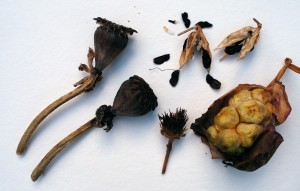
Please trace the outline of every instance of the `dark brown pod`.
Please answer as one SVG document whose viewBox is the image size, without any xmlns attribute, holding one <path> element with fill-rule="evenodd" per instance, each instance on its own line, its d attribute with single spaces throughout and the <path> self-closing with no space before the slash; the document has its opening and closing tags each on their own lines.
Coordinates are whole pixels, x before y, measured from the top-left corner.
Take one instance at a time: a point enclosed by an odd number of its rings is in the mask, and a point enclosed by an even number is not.
<svg viewBox="0 0 300 191">
<path fill-rule="evenodd" d="M 288 100 L 284 85 L 279 81 L 287 68 L 291 69 L 300 74 L 300 68 L 292 64 L 292 59 L 286 58 L 284 67 L 279 72 L 275 79 L 266 87 L 260 85 L 250 84 L 241 84 L 224 95 L 215 101 L 201 117 L 195 120 L 191 127 L 194 132 L 201 137 L 202 142 L 209 146 L 213 159 L 223 159 L 223 163 L 243 171 L 254 171 L 267 163 L 271 158 L 283 140 L 282 136 L 275 130 L 275 126 L 282 124 L 286 119 L 291 111 L 291 107 Z M 207 130 L 216 122 L 215 117 L 219 114 L 222 109 L 230 104 L 230 100 L 235 95 L 242 90 L 247 90 L 251 91 L 258 88 L 267 92 L 271 95 L 270 102 L 273 106 L 272 115 L 268 118 L 259 124 L 263 127 L 260 134 L 256 139 L 252 146 L 246 148 L 239 154 L 231 154 L 221 149 L 211 137 L 212 137 Z"/>
<path fill-rule="evenodd" d="M 104 105 L 97 110 L 96 115 L 98 127 L 102 127 L 107 125 L 106 131 L 109 131 L 113 125 L 112 121 L 114 116 L 130 116 L 134 117 L 143 115 L 149 112 L 154 110 L 158 105 L 157 98 L 148 83 L 145 82 L 141 77 L 134 75 L 124 82 L 123 82 L 118 91 L 115 98 L 112 106 L 108 106 Z"/>
<path fill-rule="evenodd" d="M 94 36 L 95 54 L 95 67 L 96 71 L 101 72 L 102 72 L 104 68 L 108 66 L 120 52 L 122 52 L 125 47 L 126 47 L 128 40 L 128 34 L 132 35 L 137 30 L 120 25 L 114 23 L 105 19 L 98 17 L 99 18 L 94 18 L 100 26 L 99 26 L 95 32 Z"/>
</svg>

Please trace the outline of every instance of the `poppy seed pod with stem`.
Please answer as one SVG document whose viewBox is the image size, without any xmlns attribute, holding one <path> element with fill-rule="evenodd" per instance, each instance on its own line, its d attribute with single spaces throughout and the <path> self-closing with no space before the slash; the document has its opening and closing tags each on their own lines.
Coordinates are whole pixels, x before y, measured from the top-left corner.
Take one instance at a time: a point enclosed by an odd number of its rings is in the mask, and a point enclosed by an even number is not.
<svg viewBox="0 0 300 191">
<path fill-rule="evenodd" d="M 165 174 L 170 153 L 172 149 L 172 145 L 175 140 L 185 136 L 184 132 L 186 131 L 185 125 L 188 119 L 186 112 L 186 110 L 184 109 L 179 108 L 178 110 L 177 108 L 175 113 L 170 112 L 169 114 L 166 113 L 162 115 L 158 115 L 160 121 L 161 133 L 161 134 L 167 138 L 168 138 L 168 144 L 166 145 L 167 149 L 164 161 L 162 170 L 162 174 Z"/>
<path fill-rule="evenodd" d="M 100 26 L 96 30 L 94 34 L 94 42 L 95 52 L 90 47 L 87 55 L 88 61 L 87 65 L 82 63 L 79 67 L 79 70 L 89 73 L 89 77 L 88 75 L 73 85 L 77 88 L 61 97 L 52 103 L 36 116 L 24 133 L 20 141 L 16 152 L 18 155 L 23 154 L 26 148 L 28 142 L 33 134 L 37 129 L 39 124 L 52 112 L 60 106 L 68 101 L 84 92 L 88 92 L 92 90 L 95 86 L 102 78 L 102 72 L 115 58 L 118 55 L 124 50 L 127 45 L 128 41 L 128 35 L 132 35 L 135 31 L 134 29 L 119 25 L 105 19 L 99 17 L 95 19 Z M 93 65 L 93 60 L 95 57 L 95 68 Z"/>
<path fill-rule="evenodd" d="M 94 126 L 98 127 L 102 127 L 107 126 L 104 130 L 109 131 L 113 125 L 112 121 L 114 117 L 118 116 L 130 116 L 134 117 L 143 115 L 149 112 L 154 110 L 158 105 L 157 98 L 154 93 L 150 86 L 140 77 L 135 75 L 131 77 L 127 80 L 123 82 L 117 93 L 112 106 L 103 105 L 98 108 L 96 112 L 96 117 L 95 117 L 70 134 L 53 147 L 45 156 L 36 167 L 32 173 L 31 178 L 35 182 L 41 174 L 54 157 L 75 140 Z"/>
</svg>

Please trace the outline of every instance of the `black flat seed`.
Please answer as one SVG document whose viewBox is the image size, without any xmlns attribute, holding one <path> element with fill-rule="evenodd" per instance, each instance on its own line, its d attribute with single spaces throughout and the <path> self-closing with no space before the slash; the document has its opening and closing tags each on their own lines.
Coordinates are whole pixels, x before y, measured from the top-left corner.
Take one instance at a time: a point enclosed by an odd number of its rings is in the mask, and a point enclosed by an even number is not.
<svg viewBox="0 0 300 191">
<path fill-rule="evenodd" d="M 164 55 L 154 58 L 153 61 L 154 63 L 159 65 L 169 60 L 170 58 L 170 54 L 164 54 Z"/>
<path fill-rule="evenodd" d="M 183 14 L 182 12 L 182 17 L 185 27 L 188 28 L 190 27 L 191 22 L 188 18 L 188 13 L 184 12 Z"/>
<path fill-rule="evenodd" d="M 186 47 L 187 41 L 188 40 L 187 38 L 184 42 L 183 47 L 183 51 Z"/>
<path fill-rule="evenodd" d="M 209 54 L 207 50 L 206 52 L 206 50 L 202 48 L 203 55 L 202 56 L 202 62 L 205 69 L 209 69 L 211 65 L 211 59 Z"/>
<path fill-rule="evenodd" d="M 207 74 L 206 78 L 206 82 L 209 84 L 211 88 L 216 89 L 220 89 L 221 85 L 221 83 L 217 80 L 213 78 L 210 74 Z"/>
<path fill-rule="evenodd" d="M 171 75 L 171 79 L 169 81 L 171 85 L 171 86 L 175 87 L 177 85 L 179 78 L 179 73 L 180 71 L 179 70 L 175 70 Z"/>
<path fill-rule="evenodd" d="M 202 28 L 209 28 L 213 26 L 212 24 L 206 21 L 201 21 L 196 24 L 197 25 L 198 25 Z"/>
</svg>

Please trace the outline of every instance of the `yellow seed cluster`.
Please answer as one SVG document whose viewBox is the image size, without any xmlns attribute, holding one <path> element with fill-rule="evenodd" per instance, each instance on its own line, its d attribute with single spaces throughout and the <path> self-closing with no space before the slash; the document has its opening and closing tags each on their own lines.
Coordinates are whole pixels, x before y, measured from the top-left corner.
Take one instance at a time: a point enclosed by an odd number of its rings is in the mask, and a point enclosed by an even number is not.
<svg viewBox="0 0 300 191">
<path fill-rule="evenodd" d="M 210 126 L 207 131 L 210 141 L 213 145 L 217 147 L 223 152 L 234 155 L 238 155 L 242 153 L 245 148 L 251 147 L 257 138 L 263 130 L 263 126 L 264 122 L 270 119 L 274 110 L 274 108 L 271 102 L 271 94 L 263 89 L 258 88 L 251 91 L 247 90 L 242 90 L 233 96 L 229 101 L 229 105 L 221 109 L 219 113 L 215 116 L 214 121 L 214 125 Z"/>
</svg>

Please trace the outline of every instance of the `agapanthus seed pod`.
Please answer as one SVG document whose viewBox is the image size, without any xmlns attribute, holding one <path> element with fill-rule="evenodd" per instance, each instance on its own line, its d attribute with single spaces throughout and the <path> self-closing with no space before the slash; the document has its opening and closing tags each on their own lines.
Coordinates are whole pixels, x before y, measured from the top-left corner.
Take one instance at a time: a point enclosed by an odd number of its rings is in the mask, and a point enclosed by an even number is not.
<svg viewBox="0 0 300 191">
<path fill-rule="evenodd" d="M 254 18 L 253 19 L 257 24 L 257 28 L 249 26 L 243 28 L 230 34 L 219 44 L 215 50 L 224 48 L 224 52 L 227 53 L 219 60 L 223 60 L 227 55 L 232 55 L 238 53 L 240 54 L 238 58 L 238 60 L 243 59 L 247 54 L 253 50 L 256 43 L 258 42 L 259 38 L 259 34 L 262 27 L 262 24 L 259 22 Z"/>
<path fill-rule="evenodd" d="M 185 126 L 186 123 L 188 119 L 186 112 L 186 110 L 184 109 L 179 108 L 178 110 L 177 108 L 175 113 L 170 112 L 169 114 L 165 113 L 161 115 L 158 115 L 160 121 L 161 133 L 161 134 L 167 138 L 168 138 L 168 144 L 166 145 L 167 149 L 164 161 L 162 171 L 163 175 L 166 171 L 167 165 L 170 153 L 172 149 L 172 145 L 175 140 L 185 136 L 184 132 L 187 130 Z"/>
<path fill-rule="evenodd" d="M 90 48 L 87 56 L 88 60 L 87 65 L 82 63 L 79 67 L 79 70 L 89 73 L 90 74 L 74 84 L 75 87 L 78 86 L 76 89 L 66 94 L 55 101 L 48 106 L 40 113 L 34 119 L 26 130 L 22 137 L 20 141 L 16 152 L 20 155 L 24 152 L 28 142 L 31 137 L 36 131 L 39 124 L 51 113 L 57 108 L 68 101 L 84 92 L 88 92 L 92 90 L 95 86 L 102 78 L 102 72 L 114 59 L 118 55 L 123 51 L 127 44 L 128 40 L 128 35 L 132 35 L 135 31 L 134 29 L 125 27 L 114 23 L 105 19 L 99 17 L 94 19 L 100 26 L 96 30 L 94 36 L 94 40 L 95 52 Z M 93 65 L 93 60 L 95 57 L 95 68 Z"/>
<path fill-rule="evenodd" d="M 190 126 L 194 132 L 201 137 L 202 142 L 209 146 L 213 159 L 223 159 L 223 163 L 243 171 L 254 171 L 267 163 L 271 158 L 283 140 L 282 136 L 275 130 L 275 126 L 282 124 L 291 112 L 291 107 L 286 94 L 284 85 L 280 81 L 280 80 L 287 68 L 288 68 L 300 74 L 300 68 L 292 64 L 292 60 L 286 57 L 285 64 L 271 83 L 266 87 L 260 85 L 250 84 L 241 84 L 218 99 L 209 107 L 207 111 Z"/>
<path fill-rule="evenodd" d="M 58 154 L 65 148 L 75 140 L 94 126 L 99 127 L 103 127 L 107 125 L 106 131 L 108 131 L 112 128 L 113 124 L 112 119 L 118 115 L 127 116 L 132 116 L 134 117 L 143 115 L 149 112 L 154 110 L 158 105 L 157 98 L 154 93 L 150 86 L 140 77 L 135 75 L 131 77 L 127 80 L 123 82 L 114 100 L 113 106 L 102 105 L 97 109 L 95 117 L 70 134 L 53 147 L 45 156 L 36 167 L 32 173 L 31 178 L 34 182 L 37 180 L 47 166 L 52 160 Z"/>
<path fill-rule="evenodd" d="M 172 75 L 170 82 L 172 86 L 176 86 L 179 78 L 179 72 L 183 67 L 186 64 L 190 61 L 193 56 L 195 51 L 197 51 L 202 54 L 202 62 L 203 66 L 208 72 L 209 73 L 211 66 L 212 59 L 212 55 L 209 46 L 209 44 L 202 30 L 202 28 L 208 28 L 213 26 L 212 24 L 206 21 L 205 22 L 201 21 L 194 26 L 178 34 L 178 36 L 183 34 L 192 30 L 196 30 L 192 32 L 191 32 L 188 37 L 184 42 L 179 62 L 180 64 L 179 70 L 173 71 L 177 73 Z M 210 86 L 215 89 L 219 89 L 221 87 L 219 86 L 214 86 Z M 174 76 L 176 76 L 176 78 L 173 77 Z"/>
</svg>

